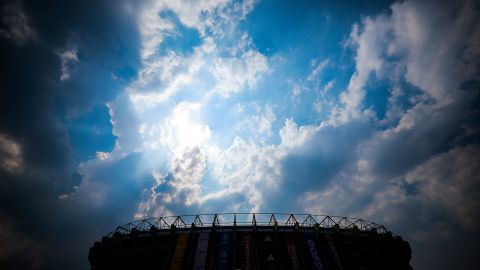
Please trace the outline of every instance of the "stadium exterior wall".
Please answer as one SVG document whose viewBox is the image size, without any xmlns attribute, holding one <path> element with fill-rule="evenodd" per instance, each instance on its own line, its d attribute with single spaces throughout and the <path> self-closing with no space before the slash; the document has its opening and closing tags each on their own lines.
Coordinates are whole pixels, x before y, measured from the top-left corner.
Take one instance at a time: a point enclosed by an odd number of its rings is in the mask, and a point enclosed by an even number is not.
<svg viewBox="0 0 480 270">
<path fill-rule="evenodd" d="M 208 215 L 182 216 L 136 221 L 119 227 L 100 241 L 95 243 L 89 253 L 89 259 L 92 270 L 117 269 L 169 269 L 173 270 L 194 269 L 319 269 L 410 269 L 411 250 L 408 242 L 386 230 L 383 226 L 360 219 L 326 216 L 275 214 L 224 214 L 233 216 L 233 221 L 221 215 Z"/>
</svg>

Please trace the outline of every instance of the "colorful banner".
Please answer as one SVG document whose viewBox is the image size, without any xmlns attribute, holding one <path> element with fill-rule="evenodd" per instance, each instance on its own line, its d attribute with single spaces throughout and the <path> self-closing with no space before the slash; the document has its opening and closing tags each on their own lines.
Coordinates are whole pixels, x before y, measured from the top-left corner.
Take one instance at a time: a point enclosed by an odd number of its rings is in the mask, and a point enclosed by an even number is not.
<svg viewBox="0 0 480 270">
<path fill-rule="evenodd" d="M 217 245 L 217 258 L 216 269 L 219 270 L 226 270 L 230 268 L 229 264 L 230 260 L 230 244 L 231 240 L 230 238 L 230 234 L 226 232 L 222 232 L 218 234 Z"/>
<path fill-rule="evenodd" d="M 208 246 L 209 237 L 209 233 L 200 233 L 199 236 L 197 246 L 194 263 L 193 268 L 195 270 L 201 270 L 205 269 L 205 265 L 207 256 Z"/>
<path fill-rule="evenodd" d="M 243 266 L 245 270 L 249 270 L 253 269 L 252 265 L 253 265 L 252 255 L 253 255 L 252 241 L 253 241 L 251 234 L 244 234 L 242 238 L 243 254 L 244 263 Z"/>
<path fill-rule="evenodd" d="M 188 244 L 188 234 L 179 234 L 176 245 L 170 268 L 170 270 L 180 270 L 181 268 L 182 262 L 187 244 Z"/>
</svg>

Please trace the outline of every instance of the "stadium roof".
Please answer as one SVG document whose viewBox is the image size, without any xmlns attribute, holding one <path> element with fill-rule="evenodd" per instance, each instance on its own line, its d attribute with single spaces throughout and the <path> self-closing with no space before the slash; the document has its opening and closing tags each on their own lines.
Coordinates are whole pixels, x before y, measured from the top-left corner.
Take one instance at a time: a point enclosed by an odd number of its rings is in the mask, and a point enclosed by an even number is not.
<svg viewBox="0 0 480 270">
<path fill-rule="evenodd" d="M 222 226 L 276 226 L 309 227 L 330 228 L 351 229 L 355 229 L 366 232 L 375 231 L 379 233 L 385 233 L 389 231 L 382 225 L 364 219 L 349 217 L 323 215 L 301 214 L 270 213 L 223 213 L 219 214 L 209 214 L 185 215 L 161 217 L 137 220 L 117 227 L 109 236 L 115 234 L 128 234 L 133 231 L 148 231 L 154 229 L 159 230 L 177 228 L 196 228 Z"/>
</svg>

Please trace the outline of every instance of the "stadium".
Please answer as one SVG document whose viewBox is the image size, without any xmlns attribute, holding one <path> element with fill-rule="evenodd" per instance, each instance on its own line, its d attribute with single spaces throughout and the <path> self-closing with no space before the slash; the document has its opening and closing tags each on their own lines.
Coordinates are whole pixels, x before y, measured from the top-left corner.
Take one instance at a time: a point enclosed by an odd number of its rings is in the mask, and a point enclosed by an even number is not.
<svg viewBox="0 0 480 270">
<path fill-rule="evenodd" d="M 117 269 L 169 269 L 173 270 L 188 269 L 282 269 L 286 270 L 305 269 L 410 269 L 411 250 L 409 244 L 400 237 L 388 231 L 384 226 L 358 218 L 305 214 L 227 213 L 225 214 L 212 214 L 173 216 L 139 220 L 119 226 L 100 241 L 95 242 L 89 253 L 89 259 L 92 270 Z"/>
</svg>

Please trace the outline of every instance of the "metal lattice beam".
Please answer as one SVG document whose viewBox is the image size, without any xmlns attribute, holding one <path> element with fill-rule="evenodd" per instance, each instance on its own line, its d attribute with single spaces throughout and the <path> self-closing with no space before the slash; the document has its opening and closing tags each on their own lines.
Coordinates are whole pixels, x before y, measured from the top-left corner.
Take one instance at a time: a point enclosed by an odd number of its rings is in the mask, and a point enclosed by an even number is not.
<svg viewBox="0 0 480 270">
<path fill-rule="evenodd" d="M 345 229 L 352 229 L 356 231 L 365 232 L 375 231 L 382 234 L 389 231 L 382 225 L 362 219 L 349 217 L 345 217 L 322 215 L 298 214 L 272 213 L 224 213 L 222 214 L 205 214 L 193 215 L 171 216 L 137 220 L 117 227 L 114 231 L 109 234 L 110 236 L 117 235 L 125 235 L 134 232 L 138 232 L 169 229 L 173 227 L 178 228 L 208 227 L 215 226 L 251 226 L 255 227 L 260 226 L 290 226 L 300 228 L 305 227 Z"/>
</svg>

